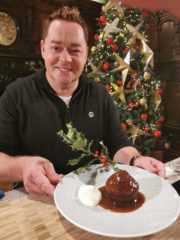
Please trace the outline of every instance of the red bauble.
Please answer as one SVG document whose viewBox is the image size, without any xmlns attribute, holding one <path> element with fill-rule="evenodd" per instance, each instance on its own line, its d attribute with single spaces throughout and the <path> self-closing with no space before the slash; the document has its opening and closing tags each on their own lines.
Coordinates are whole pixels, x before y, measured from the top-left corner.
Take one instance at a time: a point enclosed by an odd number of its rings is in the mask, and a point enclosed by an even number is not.
<svg viewBox="0 0 180 240">
<path fill-rule="evenodd" d="M 153 133 L 153 135 L 156 139 L 157 138 L 161 137 L 161 131 L 157 130 L 156 129 Z"/>
<path fill-rule="evenodd" d="M 163 89 L 159 87 L 159 88 L 156 89 L 156 93 L 159 95 L 162 95 L 163 91 Z"/>
<path fill-rule="evenodd" d="M 131 102 L 127 105 L 131 108 L 135 107 L 134 106 L 134 103 L 132 102 Z"/>
<path fill-rule="evenodd" d="M 127 46 L 124 50 L 125 54 L 126 53 L 130 50 L 129 49 Z"/>
<path fill-rule="evenodd" d="M 158 123 L 163 123 L 165 119 L 163 116 L 161 116 L 158 121 Z"/>
<path fill-rule="evenodd" d="M 110 64 L 106 62 L 101 65 L 103 66 L 101 66 L 104 71 L 106 71 L 110 68 Z"/>
<path fill-rule="evenodd" d="M 144 127 L 144 131 L 147 133 L 148 133 L 150 129 L 148 128 L 150 127 Z"/>
<path fill-rule="evenodd" d="M 138 102 L 139 101 L 135 102 L 134 106 L 137 107 L 139 107 L 140 103 Z"/>
<path fill-rule="evenodd" d="M 111 37 L 109 37 L 106 39 L 106 43 L 109 45 L 111 45 L 113 42 L 113 38 Z"/>
<path fill-rule="evenodd" d="M 96 41 L 99 39 L 99 35 L 98 34 L 94 34 L 94 38 L 93 36 L 95 42 Z"/>
<path fill-rule="evenodd" d="M 117 81 L 117 85 L 120 86 L 122 85 L 122 80 L 120 79 L 118 80 Z"/>
<path fill-rule="evenodd" d="M 117 50 L 118 52 L 119 48 L 117 44 L 111 44 L 112 49 L 116 52 Z"/>
<path fill-rule="evenodd" d="M 102 25 L 105 25 L 107 21 L 105 16 L 100 16 L 99 21 Z"/>
<path fill-rule="evenodd" d="M 141 120 L 146 121 L 148 117 L 147 114 L 141 114 Z"/>
<path fill-rule="evenodd" d="M 123 130 L 127 130 L 127 127 L 125 123 L 122 123 L 121 126 Z"/>
<path fill-rule="evenodd" d="M 105 87 L 108 92 L 110 92 L 111 88 L 111 86 L 107 84 Z"/>
</svg>

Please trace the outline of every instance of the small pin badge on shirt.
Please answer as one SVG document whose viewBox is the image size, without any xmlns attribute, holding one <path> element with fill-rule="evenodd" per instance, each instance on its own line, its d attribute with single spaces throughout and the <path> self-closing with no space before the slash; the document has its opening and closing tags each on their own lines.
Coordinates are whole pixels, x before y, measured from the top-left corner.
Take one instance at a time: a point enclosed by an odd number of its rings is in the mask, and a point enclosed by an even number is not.
<svg viewBox="0 0 180 240">
<path fill-rule="evenodd" d="M 94 117 L 94 112 L 89 112 L 88 115 L 91 119 L 92 118 Z"/>
</svg>

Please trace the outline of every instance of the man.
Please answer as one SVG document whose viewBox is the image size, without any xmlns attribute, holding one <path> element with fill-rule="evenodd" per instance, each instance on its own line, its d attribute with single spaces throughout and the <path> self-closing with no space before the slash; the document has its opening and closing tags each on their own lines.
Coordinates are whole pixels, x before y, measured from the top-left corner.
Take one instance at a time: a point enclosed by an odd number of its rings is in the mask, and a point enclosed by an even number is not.
<svg viewBox="0 0 180 240">
<path fill-rule="evenodd" d="M 141 167 L 164 177 L 164 164 L 150 157 L 142 157 L 135 148 L 130 146 L 126 135 L 122 130 L 112 99 L 103 86 L 83 76 L 82 72 L 87 59 L 88 51 L 87 43 L 88 37 L 87 26 L 79 14 L 78 10 L 74 8 L 63 7 L 51 15 L 46 23 L 41 42 L 41 51 L 45 64 L 45 68 L 28 77 L 18 80 L 8 86 L 0 101 L 0 181 L 23 181 L 26 191 L 35 193 L 53 195 L 54 189 L 56 184 L 61 181 L 63 175 L 73 170 L 79 166 L 73 168 L 67 166 L 68 160 L 77 157 L 77 154 L 72 151 L 57 135 L 58 130 L 66 130 L 66 125 L 70 120 L 77 130 L 83 132 L 88 139 L 93 141 L 92 151 L 100 150 L 100 146 L 99 142 L 102 141 L 108 147 L 111 157 L 120 162 L 127 164 L 133 160 L 135 166 Z M 136 156 L 140 156 L 136 160 Z"/>
</svg>

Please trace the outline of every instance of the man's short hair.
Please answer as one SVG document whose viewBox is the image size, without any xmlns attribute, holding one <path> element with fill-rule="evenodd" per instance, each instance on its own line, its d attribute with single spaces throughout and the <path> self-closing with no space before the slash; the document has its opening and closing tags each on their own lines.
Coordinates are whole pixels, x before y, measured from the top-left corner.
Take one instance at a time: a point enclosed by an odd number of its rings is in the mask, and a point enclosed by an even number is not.
<svg viewBox="0 0 180 240">
<path fill-rule="evenodd" d="M 88 28 L 86 23 L 82 17 L 81 16 L 79 11 L 76 7 L 72 7 L 64 6 L 63 7 L 52 13 L 44 23 L 42 35 L 43 40 L 44 39 L 47 37 L 50 24 L 55 20 L 60 19 L 58 20 L 63 20 L 71 22 L 75 22 L 79 24 L 83 29 L 86 43 L 88 44 Z"/>
</svg>

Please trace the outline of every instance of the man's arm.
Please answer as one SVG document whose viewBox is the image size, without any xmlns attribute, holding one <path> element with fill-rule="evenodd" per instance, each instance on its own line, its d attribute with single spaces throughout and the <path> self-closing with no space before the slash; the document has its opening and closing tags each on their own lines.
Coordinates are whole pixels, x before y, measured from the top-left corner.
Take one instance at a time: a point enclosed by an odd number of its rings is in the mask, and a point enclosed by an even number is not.
<svg viewBox="0 0 180 240">
<path fill-rule="evenodd" d="M 149 171 L 150 172 L 154 173 L 162 177 L 165 177 L 165 166 L 162 162 L 151 157 L 146 156 L 142 156 L 137 150 L 136 148 L 132 147 L 124 147 L 116 152 L 113 159 L 118 162 L 126 164 L 129 164 L 131 159 L 134 157 L 138 157 L 135 160 L 133 165 L 137 167 L 139 167 Z"/>
<path fill-rule="evenodd" d="M 113 159 L 117 161 L 118 162 L 125 164 L 129 164 L 131 159 L 132 159 L 133 156 L 140 156 L 140 154 L 137 150 L 136 148 L 129 146 L 122 148 L 115 153 L 117 154 L 115 154 Z"/>
<path fill-rule="evenodd" d="M 27 192 L 30 192 L 42 194 L 53 195 L 55 186 L 59 182 L 61 181 L 62 177 L 62 175 L 57 174 L 55 171 L 53 166 L 51 162 L 44 158 L 36 156 L 30 157 L 32 156 L 18 156 L 14 157 L 3 153 L 0 153 L 0 181 L 5 182 L 10 182 L 23 181 L 24 185 L 25 188 Z"/>
<path fill-rule="evenodd" d="M 22 158 L 24 157 L 13 157 L 8 155 L 4 153 L 0 153 L 0 180 L 6 182 L 10 182 L 23 181 L 22 174 L 22 168 L 21 164 L 23 159 Z"/>
</svg>

